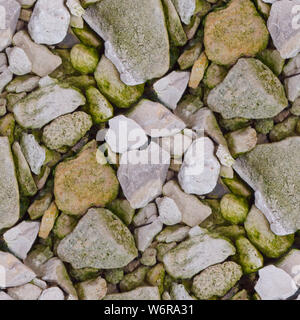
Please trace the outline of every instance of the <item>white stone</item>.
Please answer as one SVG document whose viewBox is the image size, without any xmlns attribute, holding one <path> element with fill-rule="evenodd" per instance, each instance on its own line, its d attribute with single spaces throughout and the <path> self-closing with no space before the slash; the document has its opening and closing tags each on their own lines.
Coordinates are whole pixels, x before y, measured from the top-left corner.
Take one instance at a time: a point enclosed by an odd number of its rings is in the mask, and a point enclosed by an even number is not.
<svg viewBox="0 0 300 320">
<path fill-rule="evenodd" d="M 156 93 L 158 98 L 164 105 L 173 110 L 176 110 L 177 104 L 180 100 L 187 87 L 189 80 L 190 76 L 190 72 L 182 71 L 174 71 L 154 83 L 153 88 Z"/>
<path fill-rule="evenodd" d="M 255 287 L 256 292 L 258 293 L 262 300 L 282 300 L 286 299 L 290 297 L 297 291 L 297 287 L 294 281 L 287 272 L 281 269 L 276 267 L 273 265 L 269 265 L 259 270 L 259 279 Z"/>
<path fill-rule="evenodd" d="M 296 249 L 292 249 L 283 257 L 276 264 L 277 267 L 284 270 L 286 272 L 292 277 L 298 287 L 300 287 L 300 250 Z"/>
<path fill-rule="evenodd" d="M 193 194 L 202 195 L 206 194 L 210 192 L 214 189 L 217 184 L 218 179 L 220 171 L 220 165 L 218 161 L 214 155 L 214 144 L 210 139 L 206 137 L 202 137 L 193 142 L 193 143 L 185 154 L 184 161 L 179 172 L 178 177 L 179 182 L 182 188 L 186 193 Z"/>
<path fill-rule="evenodd" d="M 149 203 L 148 205 L 138 211 L 138 213 L 136 213 L 133 219 L 133 223 L 135 227 L 138 227 L 144 225 L 148 223 L 150 218 L 153 216 L 157 217 L 157 208 L 155 204 L 153 203 Z"/>
<path fill-rule="evenodd" d="M 3 237 L 10 251 L 16 255 L 19 258 L 23 260 L 27 257 L 27 254 L 31 248 L 38 234 L 39 228 L 40 223 L 38 222 L 23 221 L 23 222 L 5 232 Z"/>
<path fill-rule="evenodd" d="M 29 268 L 19 261 L 16 257 L 9 253 L 0 251 L 0 287 L 6 288 L 18 286 L 23 285 L 33 280 L 36 276 L 34 272 Z M 4 271 L 4 278 L 3 276 Z"/>
<path fill-rule="evenodd" d="M 29 283 L 18 287 L 10 288 L 7 291 L 8 293 L 13 299 L 18 300 L 37 300 L 39 297 L 42 291 L 40 288 L 32 284 Z"/>
<path fill-rule="evenodd" d="M 165 137 L 160 138 L 159 145 L 165 150 L 170 153 L 171 156 L 175 159 L 180 159 L 192 143 L 192 138 L 188 135 L 184 134 L 190 129 L 186 129 L 182 132 L 184 133 L 179 133 L 173 136 Z"/>
<path fill-rule="evenodd" d="M 21 7 L 19 3 L 17 1 L 13 0 L 0 0 L 0 52 L 2 51 L 10 45 L 12 40 L 13 35 L 16 29 L 17 23 L 20 15 Z"/>
<path fill-rule="evenodd" d="M 109 129 L 105 137 L 105 139 L 108 144 L 113 152 L 118 153 L 123 153 L 130 150 L 134 150 L 138 149 L 143 146 L 149 141 L 143 129 L 133 120 L 124 116 L 125 115 L 119 115 L 109 120 Z"/>
<path fill-rule="evenodd" d="M 9 50 L 7 50 L 9 62 L 9 67 L 10 71 L 19 76 L 27 74 L 31 72 L 32 70 L 32 64 L 24 50 L 18 47 L 15 47 L 8 51 Z"/>
<path fill-rule="evenodd" d="M 187 25 L 190 23 L 191 19 L 192 15 L 193 16 L 196 9 L 196 4 L 197 0 L 172 0 L 175 6 L 177 11 L 179 14 L 182 21 L 183 22 Z"/>
<path fill-rule="evenodd" d="M 31 283 L 40 288 L 43 290 L 47 288 L 48 286 L 46 282 L 40 279 L 36 278 L 34 278 L 31 282 Z M 23 262 L 26 263 L 26 261 Z"/>
<path fill-rule="evenodd" d="M 72 15 L 77 17 L 81 17 L 85 12 L 84 8 L 81 5 L 79 0 L 67 0 L 66 3 L 66 5 L 69 9 Z"/>
<path fill-rule="evenodd" d="M 300 54 L 298 54 L 298 55 L 290 60 L 286 65 L 283 70 L 283 74 L 286 78 L 284 80 L 285 87 L 288 99 L 293 102 L 300 96 L 300 66 Z"/>
<path fill-rule="evenodd" d="M 159 213 L 159 218 L 162 223 L 166 225 L 174 225 L 180 223 L 182 220 L 182 215 L 176 204 L 174 200 L 168 197 L 164 197 L 160 198 L 157 198 L 156 201 Z"/>
<path fill-rule="evenodd" d="M 147 225 L 137 228 L 134 230 L 134 234 L 136 242 L 136 245 L 139 251 L 144 252 L 151 244 L 155 236 L 160 233 L 163 227 L 163 223 L 157 217 L 153 216 L 148 220 Z"/>
<path fill-rule="evenodd" d="M 32 75 L 26 75 L 26 77 L 22 78 L 15 78 L 11 83 L 6 86 L 6 91 L 8 92 L 17 93 L 30 92 L 37 88 L 39 83 L 40 77 Z M 24 97 L 26 96 L 25 94 Z"/>
<path fill-rule="evenodd" d="M 70 14 L 64 5 L 64 0 L 38 0 L 35 6 L 28 25 L 28 29 L 31 36 L 34 41 L 39 44 L 44 44 L 51 45 L 59 43 L 66 37 L 70 21 Z"/>
<path fill-rule="evenodd" d="M 127 116 L 132 119 L 136 121 L 145 131 L 147 135 L 154 138 L 161 137 L 165 137 L 172 136 L 182 131 L 186 126 L 184 122 L 179 118 L 172 113 L 169 109 L 160 104 L 147 99 L 142 99 L 128 114 Z"/>
<path fill-rule="evenodd" d="M 2 291 L 0 291 L 0 301 L 10 300 L 14 300 L 14 299 L 4 292 Z"/>
<path fill-rule="evenodd" d="M 57 287 L 52 287 L 43 291 L 38 300 L 64 300 L 64 294 L 62 290 Z"/>
<path fill-rule="evenodd" d="M 188 235 L 190 231 L 190 227 L 181 225 L 175 225 L 177 226 L 172 226 L 166 227 L 158 236 L 157 234 L 156 240 L 160 242 L 171 243 L 176 242 L 180 242 L 187 238 Z"/>
<path fill-rule="evenodd" d="M 62 60 L 59 56 L 54 54 L 45 46 L 37 44 L 31 40 L 29 36 L 26 31 L 22 30 L 15 34 L 13 38 L 13 44 L 23 49 L 32 63 L 32 72 L 41 77 L 46 76 L 51 73 L 61 65 Z"/>
<path fill-rule="evenodd" d="M 191 297 L 185 288 L 183 284 L 178 284 L 174 282 L 171 286 L 170 295 L 172 300 L 195 300 L 195 299 Z"/>
<path fill-rule="evenodd" d="M 22 137 L 21 138 L 21 148 L 24 155 L 29 165 L 30 165 L 31 171 L 37 175 L 39 174 L 42 167 L 45 161 L 46 157 L 46 152 L 44 148 L 39 145 L 35 138 L 32 134 L 23 133 Z"/>
<path fill-rule="evenodd" d="M 9 68 L 5 66 L 0 69 L 0 92 L 1 94 L 3 90 L 6 86 L 6 85 L 10 83 L 10 82 L 13 78 L 13 74 L 9 69 Z"/>
<path fill-rule="evenodd" d="M 163 190 L 163 195 L 171 198 L 174 200 L 182 214 L 182 222 L 191 227 L 198 225 L 206 219 L 212 212 L 211 208 L 208 206 L 203 204 L 196 196 L 184 193 L 180 188 L 178 184 L 173 180 L 171 180 L 164 185 Z"/>
<path fill-rule="evenodd" d="M 140 208 L 144 207 L 162 193 L 162 187 L 166 179 L 170 163 L 170 155 L 155 143 L 151 142 L 147 148 L 141 151 L 137 150 L 133 150 L 122 154 L 118 171 L 118 178 L 125 196 L 130 203 L 132 208 Z"/>
</svg>

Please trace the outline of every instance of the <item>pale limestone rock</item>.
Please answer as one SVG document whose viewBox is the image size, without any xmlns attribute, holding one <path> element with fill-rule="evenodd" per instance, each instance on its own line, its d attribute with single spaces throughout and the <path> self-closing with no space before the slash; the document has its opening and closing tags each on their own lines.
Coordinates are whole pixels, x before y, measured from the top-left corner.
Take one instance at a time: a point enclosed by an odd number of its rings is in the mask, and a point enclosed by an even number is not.
<svg viewBox="0 0 300 320">
<path fill-rule="evenodd" d="M 42 291 L 40 288 L 30 283 L 28 283 L 26 284 L 18 287 L 10 288 L 7 291 L 7 292 L 13 299 L 18 300 L 37 300 L 39 297 Z"/>
<path fill-rule="evenodd" d="M 24 75 L 30 73 L 32 69 L 32 64 L 24 50 L 18 47 L 15 47 L 10 50 L 7 50 L 9 63 L 9 70 L 16 75 Z"/>
<path fill-rule="evenodd" d="M 166 225 L 174 225 L 180 223 L 182 220 L 182 214 L 178 208 L 174 200 L 170 198 L 166 197 L 162 197 L 164 198 L 157 198 L 156 201 L 159 213 L 159 218 L 162 223 Z"/>
<path fill-rule="evenodd" d="M 146 301 L 153 300 L 160 300 L 160 295 L 158 287 L 154 286 L 155 287 L 144 286 L 146 287 L 140 287 L 131 291 L 126 292 L 122 293 L 110 294 L 105 297 L 104 300 L 148 300 Z"/>
<path fill-rule="evenodd" d="M 64 294 L 62 290 L 57 287 L 50 287 L 52 288 L 45 289 L 41 294 L 38 300 L 64 300 Z"/>
<path fill-rule="evenodd" d="M 185 288 L 183 284 L 178 284 L 174 282 L 171 287 L 170 294 L 171 299 L 174 300 L 194 300 L 196 299 L 190 296 L 190 295 Z"/>
</svg>

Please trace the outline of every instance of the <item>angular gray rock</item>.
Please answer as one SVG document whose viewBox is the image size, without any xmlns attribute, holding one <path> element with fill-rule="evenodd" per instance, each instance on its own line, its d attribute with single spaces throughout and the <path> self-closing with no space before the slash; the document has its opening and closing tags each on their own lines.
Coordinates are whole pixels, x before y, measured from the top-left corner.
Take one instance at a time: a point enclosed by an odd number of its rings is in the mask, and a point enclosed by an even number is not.
<svg viewBox="0 0 300 320">
<path fill-rule="evenodd" d="M 300 45 L 299 41 L 300 37 L 299 10 L 300 0 L 282 0 L 274 3 L 271 8 L 270 15 L 268 21 L 268 28 L 275 46 L 280 53 L 282 58 L 286 59 L 291 58 L 297 55 L 300 50 Z"/>
<path fill-rule="evenodd" d="M 22 260 L 26 259 L 27 255 L 33 244 L 38 234 L 39 230 L 40 223 L 38 222 L 24 221 L 5 232 L 3 236 L 5 242 L 6 242 L 7 246 L 12 253 Z"/>
<path fill-rule="evenodd" d="M 293 102 L 300 96 L 300 74 L 299 76 L 300 70 L 300 54 L 298 54 L 298 55 L 291 59 L 289 61 L 285 66 L 283 70 L 283 74 L 285 77 L 284 82 L 287 95 L 288 99 Z M 300 34 L 299 32 L 299 36 L 300 38 Z"/>
<path fill-rule="evenodd" d="M 75 110 L 80 106 L 85 104 L 86 99 L 79 91 L 69 86 L 61 84 L 53 84 L 36 90 L 14 105 L 13 110 L 16 120 L 22 127 L 26 128 L 37 129 L 42 127 L 46 124 L 58 117 L 67 113 L 73 112 Z"/>
<path fill-rule="evenodd" d="M 64 0 L 38 0 L 36 3 L 29 22 L 28 27 L 29 32 L 32 38 L 36 43 L 41 44 L 53 45 L 61 42 L 66 37 L 70 21 L 70 14 L 64 4 Z"/>
<path fill-rule="evenodd" d="M 191 19 L 194 14 L 196 10 L 196 5 L 198 1 L 196 0 L 172 0 L 178 13 L 179 14 L 182 21 L 183 22 L 187 25 L 190 23 Z"/>
<path fill-rule="evenodd" d="M 113 214 L 109 210 L 93 208 L 89 210 L 79 222 L 73 231 L 61 241 L 57 249 L 57 254 L 62 260 L 72 264 L 73 268 L 83 268 L 87 267 L 108 269 L 124 267 L 137 256 L 137 250 L 132 235 L 125 225 Z"/>
<path fill-rule="evenodd" d="M 0 52 L 2 51 L 11 44 L 12 38 L 14 34 L 20 14 L 21 8 L 20 4 L 17 1 L 13 0 L 0 0 Z"/>
<path fill-rule="evenodd" d="M 210 91 L 207 101 L 209 107 L 212 111 L 221 113 L 224 119 L 229 119 L 239 117 L 250 119 L 261 119 L 270 118 L 275 116 L 287 107 L 288 103 L 283 86 L 279 80 L 268 67 L 258 60 L 253 58 L 241 58 L 231 69 L 222 83 Z"/>
<path fill-rule="evenodd" d="M 112 61 L 119 71 L 122 81 L 128 85 L 134 85 L 143 83 L 150 79 L 162 77 L 169 70 L 169 46 L 168 35 L 161 1 L 157 0 L 103 0 L 88 7 L 83 17 L 93 30 L 97 32 L 105 41 L 105 55 Z"/>
<path fill-rule="evenodd" d="M 6 50 L 8 57 L 9 63 L 9 67 L 10 71 L 14 73 L 16 75 L 24 75 L 30 73 L 32 69 L 32 64 L 24 50 L 18 47 L 15 47 L 11 49 L 10 48 Z"/>
<path fill-rule="evenodd" d="M 186 193 L 193 194 L 202 195 L 207 194 L 213 190 L 216 186 L 218 179 L 220 171 L 220 165 L 218 161 L 214 155 L 214 144 L 210 139 L 206 137 L 202 137 L 194 141 L 185 154 L 184 161 L 181 167 L 178 175 L 178 179 L 180 184 L 182 188 Z"/>
<path fill-rule="evenodd" d="M 2 92 L 6 86 L 10 83 L 13 78 L 13 74 L 9 69 L 7 66 L 2 66 L 0 70 L 0 93 L 2 93 Z"/>
<path fill-rule="evenodd" d="M 132 208 L 142 208 L 144 207 L 162 193 L 162 187 L 166 179 L 170 163 L 170 154 L 160 148 L 158 144 L 151 142 L 149 146 L 146 149 L 141 151 L 137 150 L 133 150 L 122 154 L 118 171 L 118 178 L 125 196 L 130 203 Z"/>
<path fill-rule="evenodd" d="M 245 155 L 238 158 L 234 166 L 234 170 L 255 190 L 255 206 L 262 211 L 270 223 L 272 231 L 278 235 L 284 235 L 291 234 L 300 229 L 300 218 L 299 214 L 300 196 L 300 137 L 291 137 L 282 141 L 269 144 L 258 145 L 251 151 Z"/>
<path fill-rule="evenodd" d="M 6 228 L 12 227 L 19 219 L 19 214 L 20 209 L 19 204 L 19 191 L 17 179 L 15 169 L 14 162 L 11 150 L 9 141 L 7 137 L 0 137 L 0 197 L 0 230 Z"/>
</svg>

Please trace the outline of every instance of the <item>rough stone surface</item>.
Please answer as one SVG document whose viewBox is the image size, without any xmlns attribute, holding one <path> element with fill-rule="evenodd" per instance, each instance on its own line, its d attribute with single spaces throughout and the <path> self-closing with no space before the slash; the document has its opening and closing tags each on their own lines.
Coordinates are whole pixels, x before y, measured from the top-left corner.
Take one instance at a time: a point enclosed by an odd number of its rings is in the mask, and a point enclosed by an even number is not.
<svg viewBox="0 0 300 320">
<path fill-rule="evenodd" d="M 42 291 L 42 289 L 41 289 L 35 285 L 29 283 L 18 287 L 10 288 L 7 291 L 9 295 L 10 296 L 15 300 L 37 300 L 39 297 Z"/>
<path fill-rule="evenodd" d="M 162 197 L 164 198 L 158 198 L 156 199 L 156 203 L 158 208 L 160 221 L 166 225 L 174 225 L 180 223 L 182 220 L 182 214 L 178 208 L 174 200 L 170 198 L 166 197 Z"/>
<path fill-rule="evenodd" d="M 299 159 L 300 141 L 300 137 L 292 137 L 282 141 L 270 144 L 258 145 L 254 150 L 239 158 L 234 166 L 235 171 L 255 190 L 255 204 L 265 215 L 270 222 L 272 231 L 278 235 L 285 235 L 293 233 L 300 228 L 300 219 L 298 210 L 300 201 L 299 195 L 300 193 L 300 164 Z"/>
<path fill-rule="evenodd" d="M 110 294 L 109 294 L 103 299 L 106 300 L 148 300 L 146 301 L 153 300 L 160 300 L 160 294 L 158 288 L 159 287 L 149 287 L 144 286 L 146 287 L 140 287 L 131 291 L 122 293 Z"/>
<path fill-rule="evenodd" d="M 80 220 L 73 232 L 64 238 L 60 243 L 57 250 L 59 257 L 64 261 L 71 263 L 74 268 L 80 268 L 89 267 L 109 269 L 116 268 L 120 268 L 125 266 L 137 256 L 137 250 L 135 246 L 134 240 L 130 232 L 120 220 L 108 210 L 104 209 L 90 209 L 86 215 Z"/>
<path fill-rule="evenodd" d="M 216 186 L 220 171 L 220 165 L 218 161 L 214 155 L 214 146 L 212 141 L 209 138 L 205 137 L 204 138 L 200 138 L 193 142 L 185 154 L 184 161 L 181 167 L 178 175 L 178 179 L 181 186 L 183 190 L 187 193 L 192 194 L 203 195 L 208 193 L 212 191 Z"/>
<path fill-rule="evenodd" d="M 28 57 L 23 49 L 16 47 L 12 48 L 14 49 L 9 50 L 8 54 L 9 66 L 10 71 L 14 73 L 16 75 L 24 75 L 30 73 L 32 69 L 32 64 Z"/>
<path fill-rule="evenodd" d="M 5 232 L 3 236 L 4 240 L 6 243 L 10 251 L 16 255 L 19 258 L 23 260 L 27 257 L 27 254 L 30 250 L 37 236 L 39 228 L 40 222 L 35 222 L 23 221 L 23 222 Z"/>
<path fill-rule="evenodd" d="M 140 208 L 144 207 L 162 193 L 162 187 L 166 179 L 170 161 L 170 155 L 155 143 L 151 142 L 147 149 L 141 151 L 137 150 L 133 150 L 122 154 L 118 171 L 118 178 L 124 194 L 132 207 L 135 208 Z"/>
<path fill-rule="evenodd" d="M 62 116 L 56 119 L 43 129 L 43 135 L 42 139 L 46 146 L 51 149 L 59 149 L 63 147 L 71 147 L 75 145 L 86 133 L 90 129 L 92 125 L 92 121 L 90 116 L 83 112 L 79 111 L 74 113 Z"/>
<path fill-rule="evenodd" d="M 7 137 L 0 137 L 0 197 L 0 229 L 12 227 L 19 219 L 20 204 L 19 206 L 19 192 L 17 179 L 15 170 L 13 157 L 11 151 L 9 141 Z"/>
<path fill-rule="evenodd" d="M 226 240 L 214 236 L 209 234 L 201 234 L 203 235 L 195 236 L 182 242 L 176 247 L 165 254 L 163 258 L 163 262 L 168 273 L 174 278 L 187 279 L 192 277 L 209 266 L 222 262 L 229 256 L 235 254 L 235 249 L 231 243 Z"/>
<path fill-rule="evenodd" d="M 119 71 L 123 82 L 128 85 L 135 85 L 143 83 L 150 79 L 163 76 L 167 71 L 169 67 L 169 46 L 168 35 L 161 2 L 157 0 L 121 0 L 103 0 L 88 8 L 83 16 L 85 20 L 105 41 L 105 55 L 112 61 Z"/>
<path fill-rule="evenodd" d="M 96 142 L 92 141 L 90 145 L 84 149 L 73 159 L 66 160 L 58 165 L 55 170 L 54 189 L 55 200 L 59 209 L 65 213 L 72 215 L 81 215 L 85 213 L 87 209 L 93 206 L 103 206 L 115 199 L 118 193 L 119 185 L 114 170 L 107 164 L 100 164 L 97 160 L 97 149 Z"/>
<path fill-rule="evenodd" d="M 204 38 L 205 51 L 209 59 L 214 62 L 221 65 L 229 65 L 233 64 L 242 56 L 254 56 L 260 51 L 266 48 L 269 39 L 269 35 L 264 21 L 257 12 L 253 3 L 249 0 L 231 0 L 226 8 L 208 14 L 205 21 Z"/>
<path fill-rule="evenodd" d="M 190 21 L 196 10 L 196 8 L 197 0 L 172 0 L 176 9 L 179 14 L 182 21 L 187 25 L 191 22 Z"/>
<path fill-rule="evenodd" d="M 258 60 L 251 58 L 247 59 L 241 58 L 229 72 L 223 82 L 209 92 L 207 103 L 211 110 L 216 112 L 220 112 L 225 119 L 229 119 L 237 117 L 241 117 L 249 119 L 261 119 L 274 117 L 279 113 L 287 106 L 288 102 L 285 95 L 284 89 L 278 78 L 272 72 L 272 71 Z"/>
<path fill-rule="evenodd" d="M 173 283 L 171 287 L 170 294 L 172 300 L 196 300 L 192 297 L 191 297 L 185 288 L 184 285 L 175 283 Z"/>
<path fill-rule="evenodd" d="M 38 300 L 64 300 L 64 294 L 62 290 L 57 287 L 50 287 L 52 288 L 45 289 L 41 294 Z"/>
<path fill-rule="evenodd" d="M 70 21 L 70 13 L 64 5 L 64 0 L 38 0 L 35 6 L 33 11 L 28 25 L 28 29 L 31 36 L 34 41 L 39 44 L 44 44 L 51 45 L 59 43 L 66 37 Z"/>
<path fill-rule="evenodd" d="M 99 277 L 98 278 L 91 280 L 84 281 L 77 284 L 76 287 L 80 300 L 102 300 L 106 294 L 107 290 L 107 286 L 106 282 L 103 278 Z"/>
</svg>

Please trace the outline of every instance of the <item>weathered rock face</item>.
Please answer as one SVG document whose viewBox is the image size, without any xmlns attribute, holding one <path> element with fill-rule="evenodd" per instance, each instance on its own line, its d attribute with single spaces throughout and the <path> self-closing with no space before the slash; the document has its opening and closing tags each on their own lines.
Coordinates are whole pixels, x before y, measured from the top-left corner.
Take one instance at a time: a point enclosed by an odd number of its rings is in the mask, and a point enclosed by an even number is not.
<svg viewBox="0 0 300 320">
<path fill-rule="evenodd" d="M 37 129 L 42 127 L 54 119 L 64 114 L 72 112 L 85 103 L 86 99 L 80 92 L 73 88 L 62 84 L 53 84 L 34 91 L 16 104 L 13 109 L 14 114 L 17 121 L 22 127 L 26 128 Z"/>
<path fill-rule="evenodd" d="M 158 0 L 103 0 L 89 7 L 83 17 L 88 24 L 106 41 L 105 46 L 105 54 L 114 64 L 120 73 L 121 79 L 126 85 L 134 85 L 143 83 L 150 79 L 160 77 L 166 73 L 169 67 L 169 46 L 168 35 L 165 23 L 164 14 L 161 2 Z"/>
<path fill-rule="evenodd" d="M 43 44 L 51 45 L 56 44 L 62 41 L 66 36 L 70 21 L 70 13 L 64 5 L 64 0 L 38 0 L 35 6 L 28 25 L 28 29 L 32 38 L 36 43 Z"/>
<path fill-rule="evenodd" d="M 85 213 L 87 209 L 93 206 L 103 206 L 112 201 L 118 194 L 119 185 L 114 170 L 107 164 L 101 164 L 97 162 L 97 146 L 95 141 L 92 141 L 90 145 L 83 150 L 73 159 L 67 160 L 61 163 L 56 167 L 54 183 L 54 191 L 56 204 L 61 211 L 71 215 L 80 215 Z"/>
<path fill-rule="evenodd" d="M 6 0 L 1 0 L 0 3 L 0 18 L 1 22 L 0 31 L 0 52 L 2 51 L 11 44 L 12 38 L 15 31 L 19 16 L 20 16 L 21 7 L 19 3 L 17 1 L 13 0 L 8 1 Z"/>
<path fill-rule="evenodd" d="M 134 208 L 140 208 L 144 207 L 162 193 L 162 187 L 166 179 L 167 174 L 170 162 L 170 155 L 155 143 L 151 142 L 147 149 L 141 151 L 135 150 L 130 151 L 123 154 L 120 161 L 120 165 L 118 171 L 118 176 L 123 192 L 130 204 Z"/>
<path fill-rule="evenodd" d="M 18 221 L 20 208 L 19 205 L 19 192 L 17 179 L 15 169 L 13 157 L 11 151 L 9 141 L 7 137 L 0 137 L 0 197 L 0 230 L 4 228 L 8 228 L 14 225 Z"/>
<path fill-rule="evenodd" d="M 206 18 L 205 22 L 204 37 L 205 51 L 209 59 L 210 60 L 218 64 L 225 65 L 230 65 L 234 63 L 242 56 L 255 56 L 259 51 L 263 50 L 268 45 L 269 35 L 264 21 L 257 12 L 253 3 L 249 0 L 232 0 L 225 9 L 215 11 L 209 14 Z M 252 28 L 248 28 L 250 24 Z"/>
<path fill-rule="evenodd" d="M 93 209 L 89 210 L 87 214 L 80 220 L 74 231 L 62 240 L 58 247 L 58 256 L 64 261 L 71 263 L 74 268 L 81 268 L 88 267 L 110 269 L 124 267 L 137 256 L 137 250 L 135 246 L 134 240 L 130 232 L 124 224 L 114 215 L 109 210 L 103 209 Z"/>
<path fill-rule="evenodd" d="M 81 112 L 75 112 L 72 114 L 65 115 L 60 117 L 56 119 L 43 129 L 43 141 L 48 148 L 53 149 L 59 149 L 63 147 L 70 147 L 75 145 L 85 134 L 92 126 L 92 122 L 91 118 L 87 113 Z"/>
<path fill-rule="evenodd" d="M 186 24 L 188 25 L 190 23 L 191 19 L 191 18 L 194 14 L 196 10 L 196 8 L 197 0 L 172 0 L 177 11 L 180 16 L 181 20 Z"/>
<path fill-rule="evenodd" d="M 258 60 L 251 58 L 241 58 L 229 72 L 223 82 L 216 87 L 210 92 L 207 102 L 210 109 L 216 112 L 220 112 L 225 119 L 240 117 L 251 119 L 261 119 L 274 117 L 286 107 L 288 103 L 283 87 L 278 78 L 273 74 L 271 70 Z"/>
<path fill-rule="evenodd" d="M 259 145 L 254 150 L 239 158 L 234 166 L 235 171 L 255 190 L 255 204 L 265 215 L 270 222 L 272 231 L 278 235 L 285 235 L 293 233 L 300 228 L 299 203 L 300 205 L 300 164 L 299 160 L 300 156 L 300 137 L 292 137 L 276 143 Z"/>
<path fill-rule="evenodd" d="M 268 22 L 268 28 L 275 46 L 280 53 L 283 59 L 287 59 L 296 56 L 300 49 L 299 38 L 300 40 L 300 31 L 299 27 L 297 6 L 300 5 L 300 0 L 284 0 L 282 1 L 278 1 L 272 5 Z"/>
<path fill-rule="evenodd" d="M 165 254 L 163 258 L 163 262 L 168 273 L 174 278 L 187 279 L 192 277 L 196 274 L 208 267 L 217 263 L 223 262 L 228 256 L 235 254 L 235 248 L 229 241 L 207 234 L 204 234 L 195 236 L 181 243 L 176 247 Z"/>
</svg>

